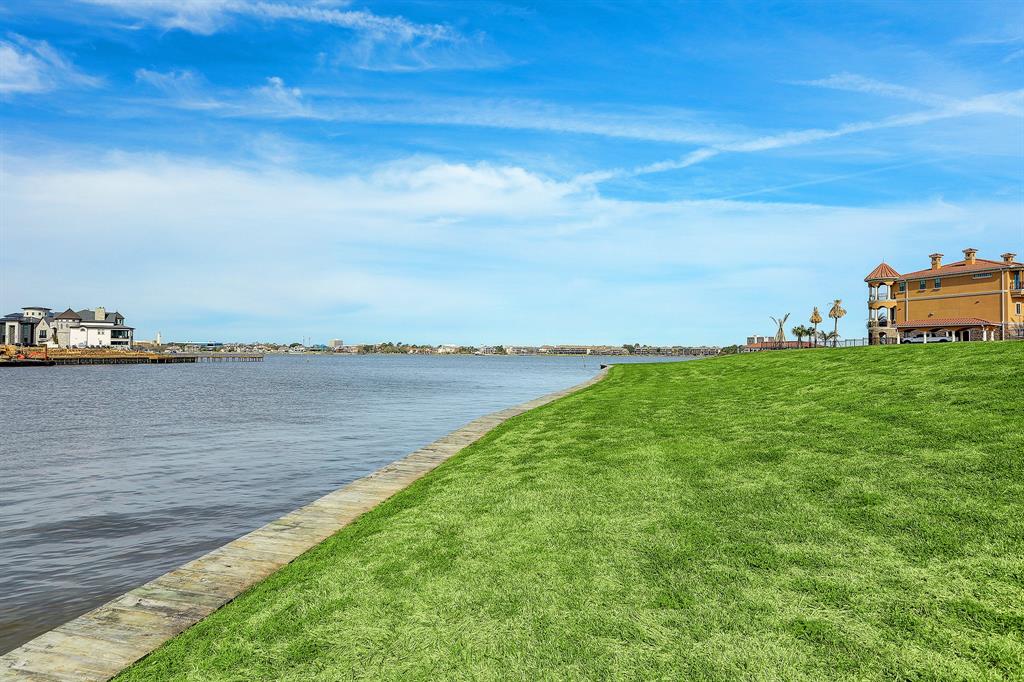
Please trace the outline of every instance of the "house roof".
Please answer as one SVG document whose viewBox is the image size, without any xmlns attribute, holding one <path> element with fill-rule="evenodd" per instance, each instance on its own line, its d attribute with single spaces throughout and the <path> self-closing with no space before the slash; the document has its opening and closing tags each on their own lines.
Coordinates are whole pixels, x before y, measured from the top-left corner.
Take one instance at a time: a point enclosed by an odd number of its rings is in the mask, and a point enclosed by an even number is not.
<svg viewBox="0 0 1024 682">
<path fill-rule="evenodd" d="M 1010 263 L 978 258 L 973 265 L 969 265 L 965 260 L 954 262 L 935 269 L 929 268 L 905 274 L 898 278 L 904 280 L 924 277 L 952 276 L 977 272 L 1004 269 L 1024 268 L 1024 263 Z"/>
<path fill-rule="evenodd" d="M 951 318 L 931 318 L 905 321 L 896 323 L 896 327 L 901 329 L 914 328 L 949 327 L 968 326 L 997 326 L 997 323 L 979 318 L 971 317 L 953 317 Z"/>
<path fill-rule="evenodd" d="M 54 319 L 60 319 L 81 320 L 82 318 L 75 311 L 69 308 L 67 310 L 57 315 Z"/>
<path fill-rule="evenodd" d="M 40 310 L 47 311 L 51 310 L 50 308 L 41 306 L 26 306 L 21 308 L 23 309 L 21 310 Z"/>
<path fill-rule="evenodd" d="M 2 319 L 11 322 L 15 321 L 33 325 L 38 324 L 41 320 L 41 318 L 28 316 L 18 313 L 12 313 L 4 316 Z"/>
<path fill-rule="evenodd" d="M 896 279 L 900 277 L 899 273 L 885 262 L 881 262 L 865 279 L 866 282 L 876 280 Z"/>
<path fill-rule="evenodd" d="M 114 323 L 117 317 L 124 319 L 123 315 L 116 311 L 106 313 L 103 320 L 96 319 L 96 314 L 94 310 L 89 309 L 77 310 L 77 314 L 82 321 L 93 322 L 107 322 Z"/>
</svg>

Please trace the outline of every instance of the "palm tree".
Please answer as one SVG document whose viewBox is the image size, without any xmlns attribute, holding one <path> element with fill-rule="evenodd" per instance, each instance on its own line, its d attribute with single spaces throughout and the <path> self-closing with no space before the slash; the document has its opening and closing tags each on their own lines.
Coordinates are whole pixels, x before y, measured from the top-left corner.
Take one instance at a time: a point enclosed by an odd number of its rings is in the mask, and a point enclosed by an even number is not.
<svg viewBox="0 0 1024 682">
<path fill-rule="evenodd" d="M 822 323 L 822 318 L 819 311 L 817 306 L 814 306 L 812 314 L 809 320 L 813 325 L 813 333 L 811 337 L 816 346 L 817 344 L 818 337 L 817 328 L 818 324 Z"/>
<path fill-rule="evenodd" d="M 809 336 L 812 331 L 803 325 L 797 325 L 791 329 L 792 334 L 797 337 L 798 346 L 802 345 L 802 340 L 805 336 Z"/>
<path fill-rule="evenodd" d="M 786 338 L 784 326 L 790 314 L 788 313 L 780 319 L 773 317 L 769 318 L 778 325 L 777 331 L 774 338 L 775 342 L 779 344 L 780 346 L 786 342 Z"/>
<path fill-rule="evenodd" d="M 836 299 L 828 314 L 834 321 L 833 340 L 834 346 L 837 345 L 838 337 L 838 321 L 847 314 L 846 310 L 842 308 L 840 299 Z"/>
<path fill-rule="evenodd" d="M 818 337 L 821 341 L 822 345 L 826 346 L 830 343 L 837 345 L 839 337 L 838 332 L 827 332 L 823 330 L 818 332 Z"/>
</svg>

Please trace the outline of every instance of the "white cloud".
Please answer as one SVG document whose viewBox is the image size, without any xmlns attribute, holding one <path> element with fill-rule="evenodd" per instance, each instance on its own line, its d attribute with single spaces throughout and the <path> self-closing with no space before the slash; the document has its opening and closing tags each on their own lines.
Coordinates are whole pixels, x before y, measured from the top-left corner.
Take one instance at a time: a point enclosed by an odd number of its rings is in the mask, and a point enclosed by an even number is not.
<svg viewBox="0 0 1024 682">
<path fill-rule="evenodd" d="M 1024 117 L 1024 89 L 989 94 L 961 100 L 944 100 L 944 105 L 927 110 L 891 116 L 882 119 L 844 124 L 833 128 L 814 128 L 761 136 L 739 141 L 705 147 L 691 152 L 679 159 L 672 159 L 615 173 L 612 177 L 633 176 L 685 168 L 724 153 L 754 153 L 808 144 L 878 130 L 918 126 L 939 121 L 975 115 L 997 115 L 1017 118 Z"/>
<path fill-rule="evenodd" d="M 111 300 L 151 334 L 159 319 L 187 321 L 202 314 L 245 319 L 249 327 L 289 332 L 296 320 L 311 320 L 325 328 L 345 328 L 366 341 L 395 335 L 422 341 L 568 341 L 729 342 L 759 329 L 755 320 L 840 297 L 855 301 L 863 297 L 861 277 L 882 259 L 913 266 L 934 250 L 954 251 L 970 243 L 994 254 L 1019 245 L 1022 208 L 1016 200 L 954 204 L 938 200 L 864 208 L 734 201 L 643 202 L 608 199 L 591 186 L 557 181 L 519 167 L 410 159 L 332 178 L 272 169 L 247 170 L 175 158 L 114 155 L 75 163 L 10 157 L 0 186 L 5 213 L 4 253 L 0 254 L 0 291 L 8 308 L 28 299 L 66 300 L 71 285 L 60 277 L 37 278 L 34 261 L 19 256 L 39 243 L 49 243 L 53 259 L 74 255 L 76 263 L 116 262 L 121 289 L 103 278 L 75 277 L 74 294 L 87 300 Z M 847 335 L 861 335 L 860 321 L 854 316 Z"/>
<path fill-rule="evenodd" d="M 302 102 L 302 91 L 296 87 L 287 87 L 281 77 L 272 76 L 267 78 L 266 84 L 252 90 L 255 97 L 255 107 L 265 116 L 286 118 L 295 117 L 312 117 L 311 110 Z"/>
<path fill-rule="evenodd" d="M 81 72 L 67 59 L 45 41 L 35 41 L 16 34 L 10 34 L 11 41 L 0 40 L 0 93 L 15 94 L 30 94 L 47 92 L 63 87 L 98 87 L 102 80 Z"/>
<path fill-rule="evenodd" d="M 78 0 L 83 3 L 106 8 L 167 29 L 180 29 L 204 35 L 215 33 L 229 23 L 232 17 L 243 16 L 272 21 L 287 20 L 330 25 L 362 32 L 372 33 L 381 37 L 390 36 L 403 40 L 422 38 L 430 40 L 453 40 L 459 37 L 457 32 L 445 25 L 413 23 L 401 17 L 384 17 L 366 11 L 337 9 L 325 3 L 312 4 L 296 4 L 269 2 L 258 0 Z"/>
<path fill-rule="evenodd" d="M 135 77 L 138 82 L 149 84 L 166 94 L 179 97 L 185 97 L 193 95 L 199 88 L 200 77 L 194 72 L 190 70 L 174 70 L 167 72 L 161 72 L 140 68 L 135 71 Z"/>
<path fill-rule="evenodd" d="M 389 71 L 417 71 L 437 69 L 481 68 L 504 62 L 504 57 L 486 46 L 483 36 L 468 37 L 446 24 L 415 23 L 399 16 L 383 16 L 364 10 L 341 9 L 334 3 L 299 4 L 252 0 L 78 0 L 83 3 L 102 8 L 166 30 L 179 29 L 202 35 L 211 35 L 227 27 L 235 18 L 242 17 L 270 22 L 287 21 L 331 26 L 353 32 L 357 38 L 334 58 L 362 69 Z"/>
<path fill-rule="evenodd" d="M 203 35 L 210 35 L 223 27 L 229 22 L 232 15 L 243 10 L 252 4 L 243 0 L 78 0 L 82 3 L 102 7 L 143 22 L 153 24 L 165 29 L 180 29 Z"/>
<path fill-rule="evenodd" d="M 961 44 L 974 45 L 1004 45 L 1024 42 L 1024 34 L 1012 34 L 1004 33 L 1000 35 L 991 34 L 967 36 L 956 41 Z"/>
<path fill-rule="evenodd" d="M 1006 64 L 1015 60 L 1024 58 L 1024 48 L 1013 51 L 1009 54 L 1003 58 L 1002 63 Z"/>
<path fill-rule="evenodd" d="M 793 84 L 870 94 L 906 100 L 933 106 L 943 106 L 951 102 L 951 98 L 922 91 L 916 88 L 881 81 L 860 75 L 845 72 L 822 79 L 806 81 L 797 81 Z"/>
<path fill-rule="evenodd" d="M 373 35 L 381 39 L 393 38 L 406 42 L 422 39 L 429 41 L 456 41 L 462 39 L 461 35 L 449 26 L 436 24 L 417 24 L 400 17 L 384 17 L 365 11 L 342 10 L 322 7 L 299 6 L 266 2 L 245 3 L 234 11 L 274 20 L 291 20 L 325 24 L 351 29 Z"/>
<path fill-rule="evenodd" d="M 174 70 L 166 72 L 161 72 L 140 68 L 135 71 L 136 82 L 152 87 L 174 102 L 175 106 L 186 109 L 199 110 L 214 110 L 223 108 L 224 104 L 208 94 L 205 80 L 196 72 L 189 70 Z"/>
<path fill-rule="evenodd" d="M 396 99 L 375 98 L 364 100 L 334 91 L 308 91 L 288 86 L 278 77 L 269 77 L 264 85 L 244 91 L 221 91 L 215 94 L 199 75 L 189 71 L 161 73 L 141 69 L 135 73 L 137 80 L 155 87 L 165 94 L 169 105 L 189 109 L 200 108 L 219 109 L 223 115 L 236 117 L 311 118 L 339 122 L 474 126 L 488 128 L 543 131 L 688 144 L 725 144 L 743 139 L 741 132 L 733 128 L 702 122 L 696 112 L 684 109 L 659 107 L 610 110 L 597 107 L 588 110 L 533 100 L 515 99 L 440 98 Z"/>
</svg>

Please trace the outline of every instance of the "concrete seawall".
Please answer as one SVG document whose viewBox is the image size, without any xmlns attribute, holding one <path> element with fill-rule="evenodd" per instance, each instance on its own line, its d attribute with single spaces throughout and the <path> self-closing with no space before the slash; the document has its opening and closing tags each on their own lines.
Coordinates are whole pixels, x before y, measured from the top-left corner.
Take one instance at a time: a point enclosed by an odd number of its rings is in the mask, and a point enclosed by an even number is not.
<svg viewBox="0 0 1024 682">
<path fill-rule="evenodd" d="M 333 492 L 42 635 L 0 657 L 0 680 L 70 681 L 107 680 L 332 535 L 429 472 L 507 420 L 592 385 L 604 378 L 609 370 L 605 365 L 595 377 L 575 386 L 479 418 L 411 454 Z"/>
</svg>

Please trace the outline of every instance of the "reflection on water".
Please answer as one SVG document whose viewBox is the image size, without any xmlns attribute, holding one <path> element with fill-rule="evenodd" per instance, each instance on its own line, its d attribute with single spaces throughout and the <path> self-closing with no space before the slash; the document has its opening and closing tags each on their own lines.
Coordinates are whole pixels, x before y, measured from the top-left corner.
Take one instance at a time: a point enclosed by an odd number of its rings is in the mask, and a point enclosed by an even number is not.
<svg viewBox="0 0 1024 682">
<path fill-rule="evenodd" d="M 211 363 L 151 366 L 96 366 L 4 369 L 0 377 L 4 398 L 0 427 L 0 653 L 416 449 L 476 417 L 585 380 L 598 371 L 601 358 L 430 356 L 270 356 L 262 363 Z"/>
</svg>

